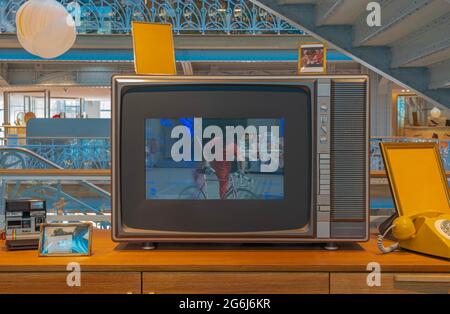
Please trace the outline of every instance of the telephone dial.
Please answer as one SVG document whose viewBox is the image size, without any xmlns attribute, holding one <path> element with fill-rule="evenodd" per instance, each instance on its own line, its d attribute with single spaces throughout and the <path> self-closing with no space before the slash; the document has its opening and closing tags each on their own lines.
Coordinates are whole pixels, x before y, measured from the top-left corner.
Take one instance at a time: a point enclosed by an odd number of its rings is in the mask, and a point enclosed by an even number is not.
<svg viewBox="0 0 450 314">
<path fill-rule="evenodd" d="M 380 144 L 389 184 L 397 213 L 380 226 L 380 232 L 377 243 L 381 252 L 388 253 L 400 248 L 450 259 L 450 195 L 446 173 L 442 163 L 437 143 L 431 142 L 423 143 L 384 143 Z M 383 241 L 390 233 L 398 242 L 387 247 L 383 246 Z"/>
</svg>

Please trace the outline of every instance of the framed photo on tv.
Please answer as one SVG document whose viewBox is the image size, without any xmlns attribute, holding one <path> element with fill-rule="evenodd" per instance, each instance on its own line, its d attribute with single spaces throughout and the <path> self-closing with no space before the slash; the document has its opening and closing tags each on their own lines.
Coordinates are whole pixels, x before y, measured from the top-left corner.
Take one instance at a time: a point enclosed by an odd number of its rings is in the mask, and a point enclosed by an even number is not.
<svg viewBox="0 0 450 314">
<path fill-rule="evenodd" d="M 302 45 L 299 50 L 298 70 L 299 74 L 326 74 L 326 48 L 323 44 L 319 43 L 313 43 L 311 44 Z"/>
<path fill-rule="evenodd" d="M 38 252 L 39 250 L 39 256 L 87 256 L 91 255 L 92 235 L 92 230 L 93 228 L 91 223 L 49 223 L 47 224 L 42 224 L 41 227 L 39 245 Z"/>
</svg>

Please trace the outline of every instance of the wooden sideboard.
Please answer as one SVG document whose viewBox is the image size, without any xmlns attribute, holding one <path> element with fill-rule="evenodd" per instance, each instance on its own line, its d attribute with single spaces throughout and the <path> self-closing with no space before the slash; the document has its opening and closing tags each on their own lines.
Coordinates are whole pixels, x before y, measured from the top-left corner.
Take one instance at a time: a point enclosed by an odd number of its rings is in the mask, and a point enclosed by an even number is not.
<svg viewBox="0 0 450 314">
<path fill-rule="evenodd" d="M 146 251 L 136 247 L 128 247 L 111 242 L 109 231 L 95 231 L 93 238 L 93 255 L 89 257 L 37 257 L 37 251 L 6 251 L 2 242 L 0 252 L 0 293 L 188 293 L 253 293 L 257 294 L 290 293 L 450 293 L 450 261 L 443 259 L 402 251 L 384 255 L 380 254 L 377 249 L 375 239 L 365 243 L 341 245 L 339 251 L 327 251 L 316 245 L 285 246 L 215 245 L 160 245 L 157 250 Z M 72 262 L 77 262 L 81 268 L 81 287 L 69 287 L 66 282 L 68 272 L 65 267 Z M 378 263 L 381 268 L 381 286 L 369 287 L 366 280 L 369 273 L 366 266 L 372 262 Z"/>
</svg>

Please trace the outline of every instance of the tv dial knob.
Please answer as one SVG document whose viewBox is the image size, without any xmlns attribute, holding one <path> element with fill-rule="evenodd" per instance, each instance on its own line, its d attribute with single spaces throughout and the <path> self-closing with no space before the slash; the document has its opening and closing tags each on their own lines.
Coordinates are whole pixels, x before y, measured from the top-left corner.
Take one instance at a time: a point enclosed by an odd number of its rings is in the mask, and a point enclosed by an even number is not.
<svg viewBox="0 0 450 314">
<path fill-rule="evenodd" d="M 328 132 L 328 130 L 326 126 L 321 126 L 321 129 L 323 133 L 327 134 Z"/>
</svg>

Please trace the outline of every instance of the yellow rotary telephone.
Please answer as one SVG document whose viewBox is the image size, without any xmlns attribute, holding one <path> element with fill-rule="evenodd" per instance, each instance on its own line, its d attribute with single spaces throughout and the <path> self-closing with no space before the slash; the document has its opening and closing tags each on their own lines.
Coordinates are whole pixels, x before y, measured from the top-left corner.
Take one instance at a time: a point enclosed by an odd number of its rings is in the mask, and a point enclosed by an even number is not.
<svg viewBox="0 0 450 314">
<path fill-rule="evenodd" d="M 440 156 L 437 143 L 382 143 L 380 144 L 390 186 L 398 215 L 391 225 L 384 233 L 378 237 L 378 247 L 384 253 L 392 252 L 398 248 L 402 248 L 414 251 L 450 259 L 450 198 L 446 174 Z M 384 248 L 382 241 L 390 230 L 399 242 Z"/>
</svg>

